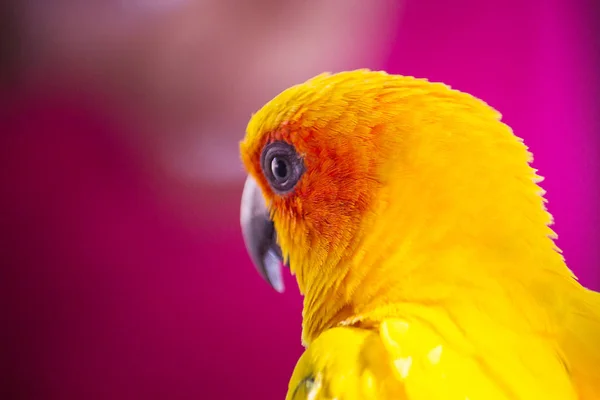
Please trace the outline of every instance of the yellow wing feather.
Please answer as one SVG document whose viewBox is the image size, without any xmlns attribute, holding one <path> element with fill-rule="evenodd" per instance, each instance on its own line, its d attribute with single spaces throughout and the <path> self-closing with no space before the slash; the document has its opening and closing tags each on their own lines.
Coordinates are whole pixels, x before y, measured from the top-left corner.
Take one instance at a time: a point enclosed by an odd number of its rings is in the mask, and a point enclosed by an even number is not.
<svg viewBox="0 0 600 400">
<path fill-rule="evenodd" d="M 388 353 L 377 331 L 348 327 L 336 327 L 322 333 L 306 350 L 300 358 L 290 380 L 286 400 L 324 400 L 328 399 L 359 400 L 400 399 L 406 398 L 403 383 L 394 377 L 393 365 L 385 360 L 389 360 Z"/>
<path fill-rule="evenodd" d="M 410 316 L 405 319 L 388 319 L 372 329 L 363 329 L 351 327 L 337 327 L 324 332 L 309 346 L 299 361 L 291 378 L 287 400 L 363 399 L 384 400 L 463 400 L 467 399 L 504 400 L 538 399 L 551 400 L 574 400 L 578 398 L 561 357 L 549 340 L 505 331 L 500 333 L 504 340 L 494 343 L 493 333 L 488 340 L 469 340 L 444 312 L 429 311 L 424 315 Z M 435 323 L 428 318 L 435 317 Z"/>
</svg>

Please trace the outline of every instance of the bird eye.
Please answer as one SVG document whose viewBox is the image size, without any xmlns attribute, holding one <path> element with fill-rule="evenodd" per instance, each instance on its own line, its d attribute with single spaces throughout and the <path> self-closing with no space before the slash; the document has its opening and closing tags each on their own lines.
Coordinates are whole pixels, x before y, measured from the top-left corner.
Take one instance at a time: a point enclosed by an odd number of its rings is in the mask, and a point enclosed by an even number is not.
<svg viewBox="0 0 600 400">
<path fill-rule="evenodd" d="M 304 172 L 304 166 L 302 158 L 296 152 L 293 146 L 285 142 L 279 141 L 267 144 L 263 150 L 261 157 L 261 163 L 264 174 L 269 184 L 276 193 L 281 194 L 285 194 L 291 191 L 295 186 Z"/>
</svg>

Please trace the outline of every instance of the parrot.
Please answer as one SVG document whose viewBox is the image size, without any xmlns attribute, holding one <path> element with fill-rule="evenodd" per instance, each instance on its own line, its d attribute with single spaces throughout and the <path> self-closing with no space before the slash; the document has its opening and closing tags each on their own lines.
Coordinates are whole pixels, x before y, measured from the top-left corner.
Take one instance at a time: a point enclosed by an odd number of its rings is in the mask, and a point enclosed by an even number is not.
<svg viewBox="0 0 600 400">
<path fill-rule="evenodd" d="M 295 278 L 303 300 L 301 343 L 304 350 L 290 376 L 286 400 L 390 400 L 600 400 L 600 294 L 582 285 L 568 267 L 556 239 L 537 169 L 532 168 L 533 155 L 525 144 L 502 119 L 501 114 L 481 99 L 436 81 L 366 69 L 319 74 L 281 92 L 250 117 L 239 151 L 247 176 L 241 197 L 240 224 L 247 253 L 260 274 L 277 292 L 284 292 L 283 272 L 286 267 Z"/>
</svg>

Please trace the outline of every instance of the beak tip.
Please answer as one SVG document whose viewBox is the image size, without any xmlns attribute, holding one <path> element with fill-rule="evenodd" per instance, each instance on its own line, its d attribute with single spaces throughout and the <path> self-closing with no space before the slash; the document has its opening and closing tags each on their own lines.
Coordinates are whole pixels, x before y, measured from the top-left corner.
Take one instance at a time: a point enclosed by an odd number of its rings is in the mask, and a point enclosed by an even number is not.
<svg viewBox="0 0 600 400">
<path fill-rule="evenodd" d="M 282 282 L 278 285 L 272 285 L 275 291 L 276 291 L 281 294 L 283 294 L 285 291 L 285 287 Z"/>
<path fill-rule="evenodd" d="M 265 255 L 263 260 L 259 267 L 260 273 L 273 289 L 282 294 L 285 290 L 285 287 L 283 279 L 281 261 L 277 254 L 273 250 L 269 250 Z"/>
</svg>

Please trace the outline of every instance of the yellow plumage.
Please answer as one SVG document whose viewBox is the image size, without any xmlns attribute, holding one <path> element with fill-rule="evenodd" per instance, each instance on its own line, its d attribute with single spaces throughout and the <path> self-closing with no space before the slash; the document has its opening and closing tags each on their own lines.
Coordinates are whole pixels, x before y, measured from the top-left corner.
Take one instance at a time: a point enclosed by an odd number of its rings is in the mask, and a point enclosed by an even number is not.
<svg viewBox="0 0 600 400">
<path fill-rule="evenodd" d="M 360 70 L 332 75 L 322 75 L 283 92 L 252 117 L 241 149 L 244 163 L 261 188 L 271 211 L 279 245 L 304 295 L 303 343 L 307 346 L 290 382 L 288 399 L 557 399 L 600 400 L 600 296 L 578 284 L 554 243 L 551 222 L 527 148 L 500 119 L 500 115 L 482 101 L 441 84 L 413 78 Z M 289 142 L 303 158 L 306 171 L 292 193 L 284 196 L 273 192 L 261 171 L 259 157 L 264 145 L 275 140 Z"/>
</svg>

